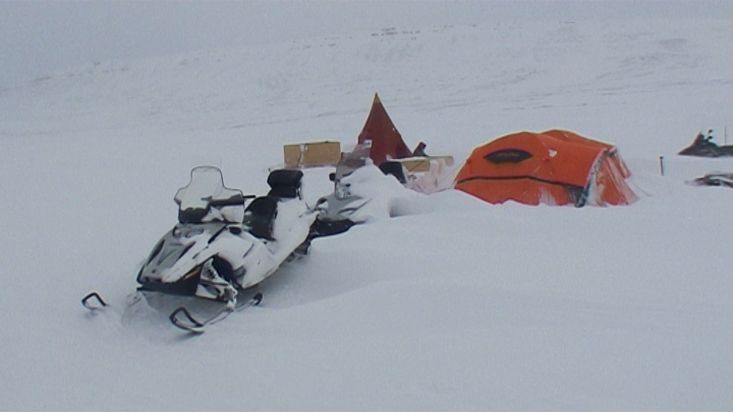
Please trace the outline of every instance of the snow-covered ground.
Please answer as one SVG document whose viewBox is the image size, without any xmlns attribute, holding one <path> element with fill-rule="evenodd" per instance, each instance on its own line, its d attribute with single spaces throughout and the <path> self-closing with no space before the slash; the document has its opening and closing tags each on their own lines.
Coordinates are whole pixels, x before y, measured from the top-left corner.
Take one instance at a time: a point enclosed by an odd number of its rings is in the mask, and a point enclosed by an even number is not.
<svg viewBox="0 0 733 412">
<path fill-rule="evenodd" d="M 713 170 L 733 171 L 733 159 L 700 159 L 675 156 L 702 129 L 715 128 L 718 142 L 733 144 L 733 5 L 729 2 L 523 2 L 514 12 L 511 3 L 379 3 L 392 9 L 381 21 L 365 2 L 317 3 L 301 17 L 323 16 L 322 25 L 293 25 L 276 36 L 248 36 L 244 25 L 241 44 L 139 58 L 109 59 L 55 70 L 17 82 L 0 83 L 0 181 L 1 339 L 0 410 L 733 410 L 733 189 L 688 186 L 685 182 Z M 263 306 L 234 315 L 194 339 L 171 326 L 163 314 L 120 317 L 114 310 L 90 316 L 78 301 L 89 290 L 98 289 L 120 308 L 150 247 L 176 222 L 175 190 L 187 183 L 191 167 L 205 163 L 221 167 L 226 185 L 254 194 L 265 193 L 267 170 L 282 163 L 282 144 L 327 139 L 354 144 L 376 91 L 410 147 L 424 140 L 430 154 L 452 154 L 460 164 L 475 146 L 512 131 L 563 128 L 616 144 L 634 174 L 632 184 L 641 200 L 629 207 L 585 208 L 486 204 L 458 191 L 402 196 L 392 205 L 395 217 L 377 219 L 337 236 L 315 240 L 309 256 L 284 267 L 263 285 Z M 331 189 L 327 169 L 307 170 L 305 193 L 310 203 Z M 262 27 L 283 24 L 268 13 L 266 3 L 258 3 Z M 297 17 L 301 3 L 279 3 Z M 665 177 L 659 174 L 659 156 L 665 159 Z"/>
</svg>

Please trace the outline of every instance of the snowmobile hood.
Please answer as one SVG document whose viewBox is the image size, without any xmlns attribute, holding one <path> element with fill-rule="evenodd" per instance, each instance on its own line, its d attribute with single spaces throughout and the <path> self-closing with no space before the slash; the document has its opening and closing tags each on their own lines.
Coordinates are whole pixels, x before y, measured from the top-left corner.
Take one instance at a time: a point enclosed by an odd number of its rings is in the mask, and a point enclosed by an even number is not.
<svg viewBox="0 0 733 412">
<path fill-rule="evenodd" d="M 214 255 L 221 252 L 222 247 L 227 243 L 227 238 L 232 237 L 230 231 L 241 232 L 241 228 L 236 225 L 229 225 L 221 223 L 191 224 L 178 224 L 164 236 L 154 248 L 141 270 L 137 281 L 144 285 L 151 283 L 175 283 L 196 275 L 195 270 Z M 252 247 L 252 241 L 248 239 L 237 236 L 236 253 L 243 255 Z M 210 247 L 213 241 L 218 239 L 217 249 Z"/>
</svg>

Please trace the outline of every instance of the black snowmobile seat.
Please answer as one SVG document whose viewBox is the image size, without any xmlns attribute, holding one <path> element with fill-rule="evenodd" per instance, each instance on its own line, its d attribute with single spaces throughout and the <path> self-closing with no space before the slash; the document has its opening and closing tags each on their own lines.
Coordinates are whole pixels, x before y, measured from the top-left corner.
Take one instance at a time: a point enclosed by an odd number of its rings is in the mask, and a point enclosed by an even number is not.
<svg viewBox="0 0 733 412">
<path fill-rule="evenodd" d="M 273 196 L 281 198 L 300 198 L 303 174 L 301 170 L 279 169 L 271 172 L 267 181 L 271 189 L 267 196 Z"/>
<path fill-rule="evenodd" d="M 247 207 L 244 214 L 244 219 L 243 223 L 251 229 L 248 231 L 258 238 L 269 240 L 275 240 L 272 235 L 275 218 L 277 217 L 277 205 L 280 200 L 290 198 L 300 198 L 301 192 L 300 192 L 303 173 L 299 170 L 278 169 L 270 173 L 267 181 L 271 188 L 267 196 L 255 198 Z"/>
<path fill-rule="evenodd" d="M 379 165 L 379 169 L 386 175 L 391 175 L 395 177 L 401 184 L 406 184 L 407 180 L 404 173 L 403 166 L 400 162 L 394 161 L 386 161 Z"/>
<path fill-rule="evenodd" d="M 249 232 L 253 235 L 259 238 L 269 240 L 274 240 L 272 233 L 274 221 L 277 215 L 277 198 L 269 196 L 255 198 L 248 206 L 245 211 L 243 223 L 249 227 Z"/>
</svg>

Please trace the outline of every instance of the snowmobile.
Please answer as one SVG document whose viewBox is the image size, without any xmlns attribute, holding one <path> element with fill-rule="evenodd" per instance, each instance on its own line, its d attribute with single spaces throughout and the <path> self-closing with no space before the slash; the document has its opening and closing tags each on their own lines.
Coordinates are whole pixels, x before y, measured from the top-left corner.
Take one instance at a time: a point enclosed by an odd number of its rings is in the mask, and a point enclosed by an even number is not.
<svg viewBox="0 0 733 412">
<path fill-rule="evenodd" d="M 709 129 L 706 136 L 701 132 L 698 133 L 691 145 L 681 150 L 678 154 L 680 155 L 704 157 L 720 157 L 733 156 L 733 145 L 726 145 L 720 146 L 714 142 L 713 129 Z"/>
<path fill-rule="evenodd" d="M 356 224 L 363 223 L 366 219 L 360 212 L 370 200 L 351 192 L 351 186 L 347 178 L 356 170 L 366 165 L 369 161 L 370 144 L 358 144 L 351 152 L 343 153 L 335 171 L 329 175 L 329 179 L 334 183 L 334 192 L 318 199 L 315 208 L 318 212 L 317 218 L 313 225 L 310 238 L 334 235 L 344 232 Z"/>
<path fill-rule="evenodd" d="M 334 235 L 345 232 L 355 225 L 364 223 L 379 216 L 390 215 L 389 205 L 384 203 L 384 198 L 396 187 L 403 188 L 406 180 L 403 166 L 399 162 L 393 161 L 385 161 L 378 167 L 374 166 L 369 156 L 371 148 L 371 142 L 357 144 L 351 152 L 343 153 L 335 171 L 328 176 L 334 184 L 333 192 L 319 199 L 316 204 L 315 208 L 318 212 L 318 216 L 312 228 L 311 238 Z M 394 184 L 390 190 L 390 185 L 384 186 L 384 181 L 379 180 L 385 176 L 390 176 L 389 182 Z"/>
<path fill-rule="evenodd" d="M 698 186 L 719 186 L 724 187 L 733 188 L 733 173 L 719 172 L 712 172 L 714 173 L 709 173 L 701 177 L 695 179 L 691 182 L 687 183 Z"/>
<path fill-rule="evenodd" d="M 302 171 L 281 169 L 270 172 L 267 181 L 271 189 L 265 197 L 244 196 L 240 190 L 224 187 L 221 170 L 211 166 L 202 166 L 192 169 L 189 183 L 178 190 L 174 198 L 179 207 L 178 222 L 153 248 L 137 275 L 138 291 L 147 299 L 154 294 L 192 296 L 225 304 L 214 315 L 202 321 L 197 319 L 182 305 L 169 316 L 172 323 L 180 328 L 195 332 L 203 331 L 205 325 L 219 320 L 236 310 L 259 302 L 262 298 L 260 293 L 243 302 L 238 302 L 238 295 L 263 281 L 273 273 L 291 256 L 306 253 L 310 243 L 309 234 L 316 215 L 303 201 L 301 191 Z M 82 298 L 82 304 L 89 309 L 100 308 L 107 305 L 98 293 L 93 292 Z"/>
</svg>

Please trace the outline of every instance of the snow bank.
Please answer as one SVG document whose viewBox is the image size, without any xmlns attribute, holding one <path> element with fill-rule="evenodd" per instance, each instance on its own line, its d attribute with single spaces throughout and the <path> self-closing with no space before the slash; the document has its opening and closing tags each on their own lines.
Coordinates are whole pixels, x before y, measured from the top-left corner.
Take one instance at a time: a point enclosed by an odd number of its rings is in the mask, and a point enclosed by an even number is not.
<svg viewBox="0 0 733 412">
<path fill-rule="evenodd" d="M 392 12 L 361 3 L 326 4 L 295 16 L 313 16 L 317 31 L 282 31 L 287 37 L 173 55 L 108 60 L 50 71 L 47 76 L 0 89 L 0 166 L 3 285 L 0 292 L 3 356 L 2 408 L 13 410 L 143 409 L 388 410 L 730 410 L 733 368 L 732 190 L 691 186 L 684 182 L 713 170 L 733 170 L 731 159 L 686 159 L 674 156 L 701 129 L 728 130 L 733 97 L 730 3 L 725 2 L 610 2 L 444 3 L 389 3 Z M 176 220 L 175 190 L 186 184 L 191 167 L 204 164 L 220 166 L 227 185 L 251 194 L 266 194 L 268 168 L 281 160 L 283 143 L 328 137 L 354 142 L 377 90 L 409 147 L 424 140 L 433 153 L 452 154 L 460 165 L 474 146 L 516 130 L 571 129 L 616 145 L 632 171 L 634 189 L 642 198 L 629 207 L 587 208 L 487 204 L 452 189 L 427 196 L 405 190 L 371 168 L 354 175 L 365 194 L 375 197 L 372 221 L 336 236 L 314 240 L 309 256 L 285 266 L 262 286 L 263 306 L 234 316 L 195 340 L 168 325 L 167 312 L 121 313 L 142 259 Z M 303 189 L 309 204 L 334 189 L 325 168 L 308 171 Z M 78 298 L 97 288 L 114 304 L 108 313 L 87 314 Z M 261 26 L 283 28 L 274 8 L 259 4 Z M 250 25 L 234 25 L 245 38 L 269 39 Z M 665 158 L 665 176 L 660 176 L 659 155 Z M 22 30 L 49 26 L 35 22 Z"/>
</svg>

